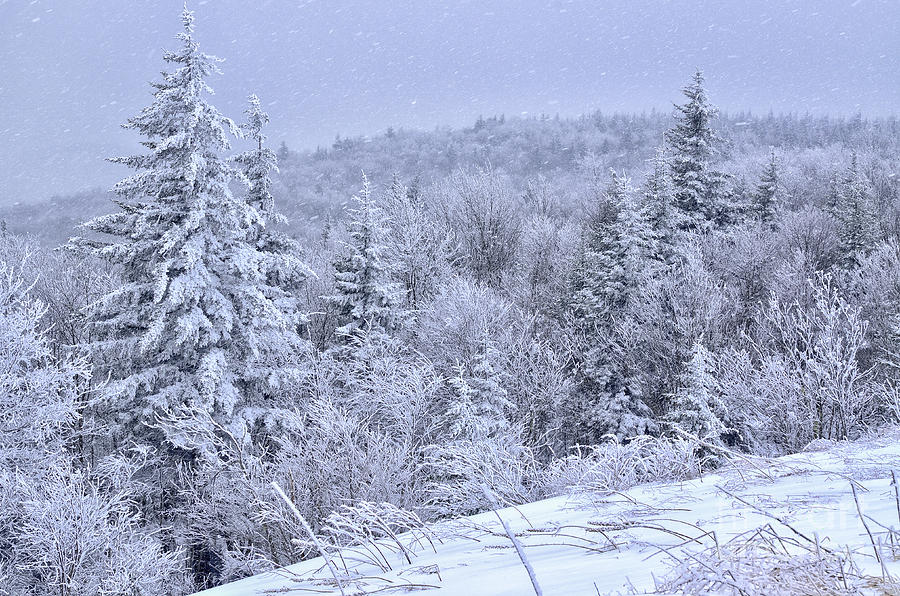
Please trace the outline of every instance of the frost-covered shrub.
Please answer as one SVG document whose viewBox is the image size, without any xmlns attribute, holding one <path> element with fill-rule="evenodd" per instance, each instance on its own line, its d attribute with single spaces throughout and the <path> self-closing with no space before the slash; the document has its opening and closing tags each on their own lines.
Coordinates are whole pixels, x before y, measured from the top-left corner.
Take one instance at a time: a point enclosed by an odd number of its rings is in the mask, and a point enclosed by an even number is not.
<svg viewBox="0 0 900 596">
<path fill-rule="evenodd" d="M 512 303 L 496 291 L 463 278 L 457 278 L 448 282 L 441 293 L 425 306 L 418 315 L 418 324 L 413 346 L 423 353 L 430 356 L 435 363 L 446 363 L 448 370 L 456 362 L 469 362 L 474 360 L 483 349 L 485 338 L 489 338 L 496 346 L 514 346 L 516 338 L 522 327 L 522 316 Z"/>
<path fill-rule="evenodd" d="M 518 254 L 522 227 L 520 201 L 507 178 L 489 168 L 455 172 L 435 189 L 435 202 L 439 204 L 447 223 L 458 240 L 458 256 L 475 280 L 490 287 L 498 288 L 503 284 L 505 275 L 514 267 Z"/>
<path fill-rule="evenodd" d="M 194 450 L 198 455 L 191 467 L 181 469 L 177 481 L 182 488 L 178 516 L 182 523 L 179 529 L 180 539 L 187 548 L 195 578 L 200 587 L 207 587 L 270 569 L 276 565 L 287 565 L 299 559 L 302 551 L 290 541 L 296 528 L 292 517 L 280 515 L 279 505 L 269 483 L 275 477 L 273 458 L 265 449 L 231 433 L 227 428 L 216 423 L 207 413 L 195 411 L 164 421 L 171 437 L 180 436 L 182 448 Z"/>
<path fill-rule="evenodd" d="M 773 530 L 764 528 L 723 545 L 717 545 L 676 560 L 670 572 L 657 585 L 654 593 L 665 594 L 704 595 L 712 593 L 726 595 L 764 594 L 779 596 L 808 595 L 846 596 L 864 593 L 894 593 L 897 585 L 890 585 L 881 577 L 866 576 L 861 573 L 850 556 L 832 551 L 828 552 L 813 545 L 801 548 L 777 535 Z"/>
<path fill-rule="evenodd" d="M 696 441 L 681 438 L 649 437 L 640 437 L 634 441 L 644 442 L 642 449 L 645 454 L 642 459 L 642 482 L 665 481 L 680 481 L 695 477 L 714 462 L 698 454 Z"/>
<path fill-rule="evenodd" d="M 389 571 L 392 567 L 391 562 L 393 558 L 411 563 L 416 554 L 430 545 L 433 551 L 432 533 L 416 514 L 387 503 L 378 503 L 362 501 L 354 505 L 344 505 L 337 511 L 333 512 L 324 520 L 321 532 L 325 543 L 342 550 L 340 558 L 346 572 L 351 571 L 347 567 L 348 560 L 359 560 L 374 565 L 382 571 Z"/>
<path fill-rule="evenodd" d="M 31 594 L 85 595 L 159 595 L 176 593 L 185 586 L 177 586 L 179 553 L 165 553 L 156 538 L 142 530 L 127 493 L 105 493 L 97 482 L 72 469 L 56 469 L 40 484 L 26 487 L 24 496 L 22 526 L 17 530 L 16 568 L 24 574 L 14 582 L 23 588 L 28 585 Z"/>
<path fill-rule="evenodd" d="M 609 440 L 603 444 L 588 446 L 576 446 L 574 454 L 552 463 L 546 473 L 545 483 L 548 491 L 557 494 L 568 490 L 607 491 L 623 490 L 644 482 L 684 480 L 696 476 L 703 468 L 704 460 L 698 456 L 696 442 L 678 438 L 658 438 L 646 436 L 637 437 L 627 442 L 621 442 L 612 435 Z"/>
<path fill-rule="evenodd" d="M 491 508 L 480 487 L 487 486 L 503 505 L 521 504 L 572 491 L 604 491 L 623 490 L 645 482 L 682 480 L 694 477 L 711 462 L 698 454 L 698 443 L 688 439 L 642 436 L 623 442 L 610 435 L 608 441 L 598 445 L 574 447 L 575 453 L 542 466 L 535 458 L 534 452 L 509 436 L 483 441 L 461 441 L 441 446 L 431 446 L 426 452 L 426 467 L 433 481 L 427 486 L 429 511 L 438 516 L 457 516 L 471 514 Z"/>
<path fill-rule="evenodd" d="M 105 475 L 102 470 L 78 469 L 66 448 L 72 427 L 78 422 L 83 396 L 82 385 L 90 374 L 85 362 L 72 358 L 54 358 L 47 335 L 39 329 L 46 308 L 30 296 L 31 287 L 21 280 L 20 268 L 0 262 L 0 565 L 7 576 L 3 583 L 14 594 L 95 595 L 142 594 L 147 596 L 182 591 L 172 580 L 178 578 L 177 553 L 164 553 L 158 540 L 144 528 L 125 480 Z"/>
<path fill-rule="evenodd" d="M 314 554 L 314 550 L 296 540 L 308 534 L 274 493 L 270 483 L 276 480 L 300 512 L 317 531 L 332 512 L 364 501 L 385 503 L 404 508 L 413 508 L 420 503 L 415 452 L 409 442 L 368 424 L 367 420 L 324 398 L 314 400 L 301 411 L 285 414 L 282 435 L 268 447 L 251 443 L 229 433 L 227 428 L 215 425 L 208 416 L 198 424 L 189 425 L 191 429 L 210 427 L 215 431 L 198 438 L 196 444 L 215 446 L 182 480 L 187 501 L 182 513 L 187 524 L 184 538 L 193 549 L 192 558 L 202 563 L 195 572 L 214 584 L 295 562 Z"/>
<path fill-rule="evenodd" d="M 756 381 L 763 392 L 760 401 L 778 431 L 785 428 L 776 421 L 781 417 L 797 416 L 797 424 L 787 428 L 793 435 L 783 436 L 784 447 L 795 451 L 816 438 L 847 439 L 856 436 L 871 422 L 878 409 L 881 390 L 872 370 L 860 361 L 868 345 L 868 323 L 861 318 L 859 308 L 849 303 L 840 293 L 829 275 L 820 275 L 809 281 L 811 296 L 810 304 L 783 303 L 774 295 L 762 310 L 752 342 L 759 359 Z M 787 392 L 777 388 L 782 378 L 792 390 Z M 773 391 L 766 390 L 774 384 L 777 389 Z M 773 403 L 768 397 L 779 400 Z"/>
<path fill-rule="evenodd" d="M 816 272 L 826 270 L 835 263 L 838 257 L 838 236 L 837 223 L 833 217 L 818 207 L 807 205 L 798 211 L 786 212 L 780 220 L 779 236 L 787 254 L 797 254 L 802 255 L 802 260 L 810 265 L 806 275 Z"/>
<path fill-rule="evenodd" d="M 443 445 L 432 445 L 425 451 L 425 468 L 432 481 L 426 486 L 428 511 L 438 516 L 454 516 L 467 515 L 488 509 L 491 505 L 483 493 L 482 486 L 486 486 L 504 506 L 527 503 L 541 498 L 547 494 L 543 484 L 543 472 L 532 450 L 508 435 L 475 441 L 458 441 Z"/>
<path fill-rule="evenodd" d="M 414 509 L 420 501 L 417 452 L 413 445 L 401 436 L 396 436 L 388 429 L 370 425 L 366 419 L 328 400 L 314 400 L 297 418 L 297 429 L 293 435 L 282 441 L 274 466 L 274 474 L 291 499 L 314 527 L 330 513 L 345 504 L 363 501 L 387 502 L 406 509 Z"/>
</svg>

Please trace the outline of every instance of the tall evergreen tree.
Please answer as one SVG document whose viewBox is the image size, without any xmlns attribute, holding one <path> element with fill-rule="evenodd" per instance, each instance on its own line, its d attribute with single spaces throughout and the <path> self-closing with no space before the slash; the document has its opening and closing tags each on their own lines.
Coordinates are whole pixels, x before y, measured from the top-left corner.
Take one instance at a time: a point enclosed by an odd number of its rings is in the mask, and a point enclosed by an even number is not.
<svg viewBox="0 0 900 596">
<path fill-rule="evenodd" d="M 699 340 L 693 345 L 691 357 L 681 375 L 679 386 L 672 396 L 669 411 L 666 416 L 666 420 L 681 430 L 708 441 L 719 442 L 727 429 L 723 421 L 727 416 L 726 408 L 722 401 L 715 376 L 713 356 Z"/>
<path fill-rule="evenodd" d="M 781 202 L 783 192 L 781 184 L 778 163 L 774 150 L 772 150 L 769 161 L 762 175 L 761 181 L 752 197 L 751 213 L 762 223 L 768 225 L 773 225 Z"/>
<path fill-rule="evenodd" d="M 880 235 L 877 213 L 873 202 L 871 188 L 859 170 L 857 155 L 853 153 L 850 166 L 839 186 L 835 214 L 841 226 L 839 231 L 840 247 L 843 264 L 848 267 L 856 267 L 862 258 L 872 252 L 877 245 Z"/>
<path fill-rule="evenodd" d="M 184 30 L 178 36 L 182 48 L 164 56 L 175 68 L 154 85 L 154 101 L 124 126 L 142 133 L 147 154 L 112 159 L 138 171 L 115 186 L 120 211 L 91 220 L 85 227 L 114 239 L 110 242 L 74 239 L 72 244 L 90 248 L 94 255 L 120 266 L 124 285 L 95 303 L 89 315 L 102 340 L 88 346 L 102 375 L 112 377 L 105 392 L 126 429 L 146 432 L 159 413 L 190 408 L 204 411 L 224 425 L 254 424 L 269 406 L 270 387 L 276 383 L 284 353 L 301 346 L 295 328 L 299 318 L 292 305 L 283 301 L 285 294 L 266 279 L 274 263 L 258 246 L 267 217 L 267 188 L 259 176 L 266 163 L 253 168 L 250 200 L 234 196 L 230 186 L 238 173 L 221 154 L 229 148 L 228 134 L 240 135 L 238 128 L 206 99 L 212 93 L 205 80 L 219 71 L 216 58 L 201 52 L 195 39 L 193 14 L 186 9 L 182 15 Z"/>
<path fill-rule="evenodd" d="M 669 160 L 674 190 L 674 202 L 678 210 L 678 226 L 683 230 L 702 231 L 727 224 L 731 217 L 725 184 L 726 176 L 713 168 L 712 163 L 715 156 L 715 147 L 719 140 L 711 126 L 712 120 L 718 115 L 717 109 L 708 100 L 702 72 L 698 70 L 694 75 L 690 84 L 682 90 L 687 100 L 684 104 L 676 105 L 676 125 L 665 133 L 669 149 Z"/>
<path fill-rule="evenodd" d="M 616 227 L 619 205 L 626 191 L 625 183 L 615 172 L 611 172 L 612 179 L 607 189 L 603 194 L 586 222 L 572 272 L 572 294 L 571 301 L 575 316 L 586 326 L 602 325 L 623 303 L 625 292 L 625 275 L 619 252 L 620 247 Z"/>
<path fill-rule="evenodd" d="M 398 322 L 397 307 L 401 290 L 392 280 L 390 265 L 386 257 L 387 218 L 370 191 L 369 180 L 364 177 L 363 189 L 359 195 L 352 197 L 357 206 L 349 210 L 348 239 L 344 246 L 344 250 L 334 265 L 336 294 L 327 299 L 338 307 L 346 321 L 337 331 L 344 336 L 357 331 L 390 331 Z"/>
<path fill-rule="evenodd" d="M 670 176 L 669 167 L 664 150 L 659 147 L 652 161 L 652 168 L 648 175 L 644 184 L 642 196 L 642 208 L 643 217 L 650 229 L 654 240 L 655 258 L 659 261 L 670 263 L 674 257 L 675 233 L 675 212 L 673 192 Z"/>
<path fill-rule="evenodd" d="M 644 283 L 658 268 L 660 264 L 653 258 L 659 253 L 657 237 L 647 218 L 647 214 L 626 177 L 622 175 L 616 179 L 616 200 L 618 208 L 616 219 L 616 240 L 615 258 L 620 264 L 623 277 L 624 294 L 622 300 L 623 306 L 630 304 L 635 294 L 639 292 Z"/>
<path fill-rule="evenodd" d="M 640 286 L 653 267 L 650 260 L 657 250 L 655 238 L 645 210 L 640 205 L 628 178 L 611 170 L 611 178 L 608 188 L 585 227 L 582 243 L 573 273 L 573 302 L 577 315 L 589 323 L 600 321 L 623 309 L 630 297 Z"/>
<path fill-rule="evenodd" d="M 614 326 L 653 269 L 651 258 L 655 251 L 655 243 L 652 232 L 627 177 L 611 172 L 611 182 L 596 211 L 586 227 L 583 247 L 574 272 L 574 314 L 585 343 L 577 365 L 577 391 L 571 410 L 571 423 L 580 441 L 595 442 L 608 433 L 624 438 L 651 432 L 654 428 L 651 411 L 643 401 L 640 385 L 616 361 L 617 346 L 614 337 Z"/>
</svg>

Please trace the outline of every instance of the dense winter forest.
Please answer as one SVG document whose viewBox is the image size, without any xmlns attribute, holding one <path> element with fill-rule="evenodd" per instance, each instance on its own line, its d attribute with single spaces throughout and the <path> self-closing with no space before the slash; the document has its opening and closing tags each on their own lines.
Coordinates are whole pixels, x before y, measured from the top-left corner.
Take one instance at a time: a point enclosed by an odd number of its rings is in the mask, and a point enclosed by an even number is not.
<svg viewBox="0 0 900 596">
<path fill-rule="evenodd" d="M 0 238 L 0 594 L 111 595 L 184 594 L 318 555 L 307 529 L 340 544 L 378 508 L 377 519 L 438 519 L 491 509 L 488 490 L 503 504 L 521 504 L 564 492 L 619 444 L 635 444 L 647 461 L 639 480 L 685 477 L 717 466 L 723 453 L 780 454 L 797 452 L 812 441 L 852 439 L 900 415 L 900 124 L 895 118 L 718 115 L 699 71 L 672 93 L 673 113 L 479 119 L 471 129 L 397 130 L 375 138 L 345 138 L 309 154 L 269 145 L 268 117 L 254 94 L 238 122 L 217 111 L 208 84 L 219 67 L 194 41 L 192 13 L 184 11 L 184 29 L 146 108 L 126 122 L 144 144 L 144 153 L 114 159 L 132 172 L 114 188 L 114 203 L 101 192 L 58 198 L 49 206 L 7 208 Z M 74 234 L 70 225 L 95 214 Z M 230 149 L 241 138 L 247 151 Z"/>
</svg>

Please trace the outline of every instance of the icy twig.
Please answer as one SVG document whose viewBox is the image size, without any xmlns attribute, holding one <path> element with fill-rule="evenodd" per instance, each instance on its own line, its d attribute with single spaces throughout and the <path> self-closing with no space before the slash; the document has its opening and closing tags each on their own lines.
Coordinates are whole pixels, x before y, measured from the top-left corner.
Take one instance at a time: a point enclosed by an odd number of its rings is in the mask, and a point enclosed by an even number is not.
<svg viewBox="0 0 900 596">
<path fill-rule="evenodd" d="M 816 544 L 815 540 L 810 538 L 792 526 L 783 519 L 765 510 L 758 506 L 753 504 L 742 498 L 737 496 L 720 486 L 717 486 L 718 489 L 734 499 L 750 507 L 757 512 L 764 516 L 774 520 L 786 527 L 799 537 L 812 544 Z M 823 546 L 819 547 L 829 554 L 833 552 Z"/>
<path fill-rule="evenodd" d="M 342 596 L 346 596 L 342 583 L 338 578 L 337 571 L 312 529 L 291 500 L 290 500 L 276 481 L 272 481 L 271 485 L 279 496 L 288 506 L 298 519 L 310 536 L 329 569 L 339 589 Z"/>
<path fill-rule="evenodd" d="M 486 485 L 482 484 L 481 488 L 486 498 L 491 502 L 494 507 L 494 512 L 496 516 L 501 523 L 507 535 L 513 544 L 522 563 L 528 574 L 535 592 L 536 596 L 542 596 L 542 591 L 539 585 L 533 569 L 528 561 L 523 548 L 520 542 L 515 536 L 508 524 L 499 513 L 499 504 L 496 498 L 490 491 Z"/>
<path fill-rule="evenodd" d="M 875 540 L 862 512 L 861 507 L 859 502 L 855 485 L 851 483 L 850 485 L 860 520 L 868 535 L 877 561 L 881 564 L 881 558 L 875 543 Z"/>
<path fill-rule="evenodd" d="M 900 521 L 900 488 L 898 488 L 898 484 L 895 472 L 892 469 L 891 473 L 892 479 L 892 484 L 894 488 L 895 498 L 898 516 L 898 521 Z"/>
</svg>

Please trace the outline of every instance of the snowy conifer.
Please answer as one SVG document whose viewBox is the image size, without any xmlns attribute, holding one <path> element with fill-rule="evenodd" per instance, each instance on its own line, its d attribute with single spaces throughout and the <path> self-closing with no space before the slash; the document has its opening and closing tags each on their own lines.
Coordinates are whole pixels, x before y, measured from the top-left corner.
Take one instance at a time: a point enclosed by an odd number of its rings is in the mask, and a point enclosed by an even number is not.
<svg viewBox="0 0 900 596">
<path fill-rule="evenodd" d="M 154 422 L 160 412 L 190 407 L 208 412 L 224 424 L 234 423 L 239 415 L 252 424 L 265 409 L 284 354 L 301 346 L 294 330 L 299 318 L 292 305 L 283 301 L 285 294 L 270 282 L 274 257 L 258 246 L 271 207 L 264 181 L 270 162 L 267 153 L 250 169 L 251 193 L 249 200 L 233 196 L 230 185 L 239 174 L 221 154 L 229 148 L 228 134 L 239 135 L 238 128 L 206 99 L 212 93 L 205 80 L 218 71 L 218 59 L 201 52 L 194 36 L 193 14 L 185 9 L 182 16 L 184 31 L 177 35 L 182 47 L 164 57 L 175 68 L 154 85 L 154 101 L 124 126 L 142 133 L 147 154 L 112 159 L 138 171 L 115 186 L 120 211 L 88 221 L 86 228 L 114 239 L 108 243 L 74 238 L 73 244 L 92 249 L 93 254 L 121 267 L 123 286 L 97 301 L 89 314 L 101 340 L 89 346 L 102 373 L 113 378 L 106 391 L 123 425 L 130 428 Z"/>
<path fill-rule="evenodd" d="M 580 440 L 592 443 L 601 442 L 606 435 L 614 435 L 621 440 L 658 431 L 652 412 L 644 400 L 641 387 L 634 377 L 620 367 L 611 353 L 611 347 L 608 342 L 602 342 L 585 355 L 585 367 L 579 385 L 580 399 L 584 401 L 581 417 L 577 424 Z"/>
<path fill-rule="evenodd" d="M 767 225 L 773 225 L 780 205 L 783 199 L 778 163 L 774 150 L 770 154 L 770 159 L 763 173 L 760 183 L 752 197 L 751 211 L 758 220 Z"/>
<path fill-rule="evenodd" d="M 650 432 L 654 427 L 650 410 L 643 401 L 639 384 L 620 368 L 615 360 L 615 345 L 611 340 L 616 319 L 621 317 L 654 268 L 655 240 L 644 210 L 640 206 L 627 177 L 611 172 L 611 182 L 596 212 L 587 225 L 583 247 L 574 272 L 574 312 L 585 343 L 576 358 L 581 361 L 578 369 L 576 394 L 570 409 L 571 423 L 580 441 L 595 442 L 608 433 L 624 438 Z"/>
<path fill-rule="evenodd" d="M 711 122 L 717 115 L 717 109 L 709 103 L 704 85 L 704 76 L 699 69 L 693 76 L 692 83 L 682 90 L 688 101 L 676 107 L 676 125 L 665 133 L 670 155 L 669 161 L 674 189 L 674 201 L 678 211 L 679 227 L 685 230 L 702 231 L 728 223 L 729 216 L 725 188 L 725 175 L 713 169 L 712 163 L 718 138 L 711 128 Z"/>
<path fill-rule="evenodd" d="M 620 264 L 623 276 L 624 292 L 623 301 L 629 303 L 635 292 L 639 291 L 644 282 L 659 265 L 653 258 L 658 252 L 658 241 L 637 196 L 632 189 L 628 178 L 623 175 L 614 177 L 618 210 L 616 218 L 616 258 Z"/>
<path fill-rule="evenodd" d="M 357 330 L 391 330 L 397 323 L 397 306 L 400 289 L 392 280 L 390 266 L 386 253 L 387 219 L 371 193 L 368 179 L 364 178 L 362 193 L 353 197 L 356 207 L 349 210 L 350 221 L 347 225 L 349 237 L 344 244 L 344 250 L 334 265 L 337 294 L 327 299 L 338 306 L 346 322 L 337 331 L 342 334 L 350 334 Z"/>
<path fill-rule="evenodd" d="M 728 416 L 721 398 L 715 375 L 713 355 L 699 341 L 694 343 L 692 354 L 681 375 L 679 386 L 672 396 L 669 411 L 666 416 L 666 420 L 681 430 L 708 441 L 718 442 L 727 429 L 722 420 Z"/>
<path fill-rule="evenodd" d="M 447 412 L 451 435 L 456 439 L 479 440 L 497 436 L 509 428 L 509 424 L 506 414 L 512 406 L 502 382 L 491 361 L 496 358 L 496 350 L 486 341 L 485 348 L 478 356 L 470 374 L 467 374 L 466 367 L 458 363 L 455 368 L 454 375 L 448 381 L 454 391 Z"/>
<path fill-rule="evenodd" d="M 598 326 L 608 319 L 612 309 L 611 304 L 613 296 L 606 294 L 605 290 L 611 287 L 617 295 L 621 288 L 608 282 L 621 278 L 621 271 L 617 270 L 607 251 L 602 250 L 602 237 L 598 237 L 595 230 L 589 228 L 583 231 L 572 268 L 570 284 L 570 300 L 571 310 L 580 326 Z"/>
<path fill-rule="evenodd" d="M 268 114 L 261 109 L 259 98 L 254 93 L 248 97 L 248 107 L 245 111 L 247 121 L 241 125 L 244 137 L 252 141 L 255 147 L 234 157 L 233 161 L 239 165 L 248 189 L 246 199 L 259 217 L 249 225 L 248 241 L 255 242 L 255 247 L 263 257 L 259 264 L 268 285 L 267 294 L 277 298 L 283 302 L 292 300 L 284 290 L 300 287 L 312 273 L 309 268 L 301 259 L 301 250 L 298 243 L 274 226 L 287 224 L 286 218 L 276 211 L 274 198 L 271 193 L 271 174 L 278 171 L 276 154 L 264 145 L 267 138 L 262 131 L 269 121 Z"/>
<path fill-rule="evenodd" d="M 621 310 L 652 269 L 650 259 L 656 251 L 656 243 L 645 213 L 641 208 L 627 177 L 612 171 L 608 189 L 593 215 L 587 224 L 573 273 L 573 302 L 576 314 L 587 323 L 596 323 Z"/>
<path fill-rule="evenodd" d="M 670 263 L 674 255 L 675 233 L 675 211 L 672 185 L 670 180 L 669 165 L 663 150 L 658 148 L 652 162 L 652 168 L 648 175 L 643 188 L 642 199 L 642 207 L 643 217 L 650 229 L 654 240 L 655 258 L 660 261 Z"/>
<path fill-rule="evenodd" d="M 469 382 L 466 367 L 458 361 L 454 368 L 454 374 L 446 380 L 452 391 L 452 395 L 446 414 L 449 424 L 449 431 L 451 436 L 456 439 L 464 438 L 474 435 L 477 422 L 477 417 L 475 405 L 476 393 Z"/>
<path fill-rule="evenodd" d="M 572 302 L 576 316 L 586 325 L 598 325 L 623 305 L 626 285 L 625 274 L 620 252 L 617 223 L 620 204 L 628 190 L 626 180 L 611 172 L 612 180 L 586 223 L 573 271 Z"/>
<path fill-rule="evenodd" d="M 854 154 L 847 172 L 839 187 L 835 214 L 841 226 L 839 232 L 841 254 L 844 266 L 855 267 L 863 257 L 872 252 L 879 241 L 880 233 L 876 210 L 873 204 L 872 193 L 870 186 L 859 171 L 857 156 Z"/>
</svg>

